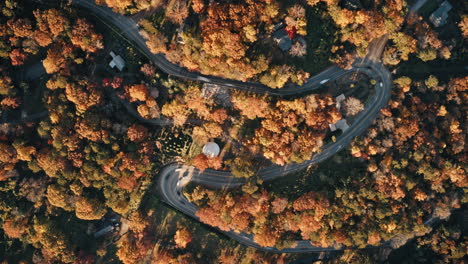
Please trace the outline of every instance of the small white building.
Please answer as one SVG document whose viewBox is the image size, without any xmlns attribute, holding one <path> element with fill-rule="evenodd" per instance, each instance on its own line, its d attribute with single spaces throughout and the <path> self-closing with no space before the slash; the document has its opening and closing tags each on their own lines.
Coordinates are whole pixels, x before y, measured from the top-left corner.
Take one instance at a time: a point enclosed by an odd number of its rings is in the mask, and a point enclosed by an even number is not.
<svg viewBox="0 0 468 264">
<path fill-rule="evenodd" d="M 110 63 L 109 64 L 110 67 L 113 68 L 118 67 L 116 68 L 120 71 L 122 71 L 125 66 L 125 62 L 121 56 L 120 55 L 116 55 L 112 50 L 110 53 L 110 54 L 112 57 L 112 59 Z"/>
<path fill-rule="evenodd" d="M 332 132 L 336 131 L 338 129 L 342 130 L 343 132 L 347 130 L 349 127 L 349 126 L 346 119 L 342 119 L 333 124 L 329 124 L 329 126 Z"/>
<path fill-rule="evenodd" d="M 336 107 L 339 111 L 340 110 L 342 102 L 346 99 L 346 98 L 344 94 L 341 94 L 335 98 L 336 103 Z"/>
<path fill-rule="evenodd" d="M 202 150 L 203 154 L 204 154 L 208 157 L 216 157 L 218 156 L 220 152 L 220 148 L 218 144 L 214 142 L 207 142 L 209 143 L 205 144 Z"/>
</svg>

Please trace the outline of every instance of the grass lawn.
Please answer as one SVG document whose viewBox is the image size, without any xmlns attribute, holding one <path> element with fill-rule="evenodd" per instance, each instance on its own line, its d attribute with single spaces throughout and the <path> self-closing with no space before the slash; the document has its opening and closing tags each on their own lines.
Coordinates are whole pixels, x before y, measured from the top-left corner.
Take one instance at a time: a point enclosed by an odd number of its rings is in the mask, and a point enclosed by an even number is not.
<svg viewBox="0 0 468 264">
<path fill-rule="evenodd" d="M 351 176 L 358 177 L 364 173 L 365 173 L 365 167 L 363 163 L 349 155 L 349 151 L 341 151 L 329 159 L 311 167 L 310 169 L 286 176 L 270 182 L 264 182 L 265 189 L 281 197 L 287 197 L 291 200 L 296 199 L 303 194 L 310 191 L 330 191 L 343 184 Z"/>
<path fill-rule="evenodd" d="M 336 32 L 337 30 L 333 22 L 330 17 L 326 17 L 322 14 L 321 5 L 313 7 L 306 5 L 307 31 L 305 38 L 307 45 L 307 54 L 302 58 L 291 58 L 291 64 L 292 64 L 314 75 L 324 70 L 332 64 L 329 60 L 331 56 L 331 46 L 335 44 L 336 40 Z"/>
<path fill-rule="evenodd" d="M 427 0 L 427 2 L 418 10 L 418 14 L 425 18 L 426 19 L 428 19 L 431 14 L 438 8 L 438 4 L 436 0 Z"/>
</svg>

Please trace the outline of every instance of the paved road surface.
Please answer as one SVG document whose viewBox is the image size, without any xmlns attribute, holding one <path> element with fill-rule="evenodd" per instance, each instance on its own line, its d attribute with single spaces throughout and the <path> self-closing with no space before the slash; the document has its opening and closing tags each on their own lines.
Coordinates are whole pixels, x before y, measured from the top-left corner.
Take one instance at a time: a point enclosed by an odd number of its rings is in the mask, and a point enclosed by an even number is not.
<svg viewBox="0 0 468 264">
<path fill-rule="evenodd" d="M 191 72 L 184 68 L 168 61 L 163 54 L 153 54 L 146 45 L 146 41 L 139 33 L 139 28 L 135 21 L 130 18 L 115 13 L 109 8 L 97 5 L 93 1 L 87 0 L 73 0 L 73 3 L 91 11 L 104 20 L 110 22 L 121 31 L 122 35 L 136 44 L 141 52 L 163 71 L 167 74 L 185 79 L 199 81 L 216 84 L 235 89 L 265 94 L 281 96 L 295 95 L 318 88 L 318 82 L 327 79 L 336 78 L 347 73 L 336 66 L 331 67 L 311 78 L 303 86 L 298 86 L 290 83 L 281 89 L 272 89 L 260 83 L 252 82 L 244 82 L 235 80 L 225 79 L 220 77 L 203 75 L 197 72 Z"/>
<path fill-rule="evenodd" d="M 298 164 L 291 164 L 282 167 L 275 165 L 260 169 L 258 173 L 262 179 L 269 180 L 287 175 L 324 160 L 341 150 L 351 142 L 353 138 L 363 133 L 376 117 L 381 109 L 386 105 L 390 97 L 391 79 L 390 74 L 378 59 L 387 40 L 387 35 L 373 43 L 366 58 L 356 61 L 351 69 L 345 70 L 336 67 L 332 67 L 311 78 L 303 86 L 289 85 L 282 89 L 275 90 L 258 83 L 244 82 L 203 75 L 195 72 L 190 72 L 179 66 L 168 62 L 162 54 L 155 55 L 150 52 L 144 40 L 138 32 L 138 27 L 133 20 L 114 13 L 108 8 L 97 5 L 90 1 L 82 0 L 73 0 L 73 2 L 95 13 L 121 30 L 125 37 L 133 41 L 143 51 L 145 55 L 166 73 L 182 78 L 217 84 L 236 89 L 271 95 L 285 96 L 301 93 L 319 88 L 323 82 L 336 79 L 352 71 L 359 71 L 369 75 L 372 79 L 377 80 L 376 87 L 376 93 L 370 104 L 356 119 L 347 131 L 334 143 L 324 146 L 321 152 L 311 157 L 311 160 Z M 187 182 L 191 181 L 215 188 L 231 188 L 240 186 L 245 183 L 245 179 L 235 178 L 230 172 L 210 170 L 202 171 L 191 168 L 191 175 L 186 175 L 178 171 L 189 171 L 185 166 L 177 164 L 169 164 L 161 171 L 159 179 L 159 189 L 166 202 L 175 208 L 188 215 L 195 218 L 197 207 L 186 199 L 182 192 L 183 186 L 181 180 Z M 312 246 L 309 241 L 297 241 L 294 247 L 280 249 L 269 247 L 262 247 L 254 242 L 252 234 L 229 232 L 223 233 L 245 245 L 273 252 L 291 253 L 336 250 L 332 247 L 326 248 Z M 132 115 L 137 115 L 134 110 L 126 104 L 127 108 Z M 158 123 L 165 124 L 171 121 L 154 121 Z M 188 181 L 183 177 L 191 177 Z M 136 117 L 142 121 L 149 121 Z"/>
<path fill-rule="evenodd" d="M 352 71 L 357 71 L 365 73 L 376 81 L 376 94 L 371 100 L 370 106 L 360 113 L 349 129 L 334 143 L 324 146 L 321 152 L 311 157 L 309 161 L 298 164 L 291 164 L 283 167 L 274 165 L 261 169 L 258 175 L 265 180 L 269 180 L 283 176 L 305 168 L 310 165 L 320 162 L 340 151 L 350 143 L 353 138 L 363 133 L 376 117 L 381 109 L 386 105 L 390 97 L 391 77 L 386 68 L 380 63 L 379 58 L 387 41 L 387 35 L 370 44 L 367 57 L 355 61 L 352 69 L 344 70 L 334 67 L 329 68 L 313 77 L 302 86 L 288 85 L 284 89 L 276 90 L 267 87 L 260 83 L 244 82 L 199 74 L 195 72 L 191 72 L 177 65 L 171 63 L 161 54 L 154 55 L 149 50 L 144 40 L 138 32 L 138 26 L 134 21 L 126 17 L 113 13 L 111 9 L 97 5 L 89 0 L 71 0 L 75 3 L 95 13 L 100 17 L 118 27 L 126 38 L 133 41 L 147 57 L 165 72 L 181 78 L 217 84 L 235 89 L 265 94 L 281 96 L 294 95 L 319 88 L 321 83 L 338 78 Z M 190 216 L 196 218 L 197 207 L 186 199 L 182 192 L 184 184 L 191 181 L 215 188 L 228 188 L 239 187 L 246 182 L 242 179 L 236 178 L 229 172 L 209 170 L 202 172 L 194 168 L 173 163 L 165 166 L 160 174 L 158 187 L 165 201 L 173 207 Z M 325 248 L 312 246 L 309 241 L 297 241 L 294 247 L 280 249 L 269 247 L 262 247 L 255 243 L 251 234 L 230 232 L 222 232 L 245 245 L 268 251 L 282 253 L 292 253 L 337 250 L 331 247 Z M 123 102 L 129 113 L 142 122 L 159 125 L 172 125 L 172 120 L 161 119 L 147 120 L 140 117 L 133 107 L 127 102 Z M 434 222 L 434 217 L 425 222 L 430 225 Z M 421 5 L 425 2 L 420 0 L 415 6 Z"/>
</svg>

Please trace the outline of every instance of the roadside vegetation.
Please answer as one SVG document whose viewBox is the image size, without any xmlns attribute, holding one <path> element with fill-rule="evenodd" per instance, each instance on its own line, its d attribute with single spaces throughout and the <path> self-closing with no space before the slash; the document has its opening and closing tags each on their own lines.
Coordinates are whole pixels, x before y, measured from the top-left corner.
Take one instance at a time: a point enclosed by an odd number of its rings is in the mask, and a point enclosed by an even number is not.
<svg viewBox="0 0 468 264">
<path fill-rule="evenodd" d="M 259 82 L 277 90 L 291 83 L 301 85 L 311 76 L 335 64 L 347 69 L 355 57 L 364 56 L 371 41 L 388 33 L 389 41 L 383 52 L 382 62 L 394 73 L 391 100 L 365 134 L 355 139 L 350 146 L 330 159 L 289 176 L 265 183 L 255 177 L 259 167 L 303 162 L 319 152 L 324 145 L 337 140 L 343 132 L 330 130 L 330 126 L 345 117 L 349 125 L 371 103 L 378 80 L 371 80 L 362 73 L 351 73 L 326 83 L 313 92 L 282 98 L 244 92 L 206 83 L 177 79 L 162 72 L 109 22 L 63 1 L 47 2 L 4 0 L 0 5 L 0 263 L 198 263 L 286 263 L 299 259 L 303 255 L 266 253 L 242 246 L 213 227 L 253 234 L 254 241 L 265 247 L 292 247 L 295 240 L 309 240 L 317 247 L 378 247 L 389 241 L 394 249 L 415 238 L 406 246 L 380 258 L 397 264 L 408 250 L 414 263 L 431 259 L 461 263 L 466 255 L 466 232 L 457 219 L 443 222 L 431 229 L 423 223 L 430 218 L 447 219 L 467 205 L 466 144 L 466 108 L 468 81 L 465 68 L 468 31 L 467 4 L 456 0 L 446 25 L 436 28 L 428 19 L 436 1 L 428 1 L 418 16 L 406 18 L 408 7 L 405 0 L 376 1 L 370 0 L 342 1 L 332 0 L 282 1 L 278 0 L 216 1 L 192 0 L 101 0 L 95 1 L 138 21 L 141 33 L 153 53 L 162 53 L 172 62 L 190 70 L 231 79 Z M 231 171 L 237 177 L 246 178 L 247 184 L 239 189 L 216 191 L 191 183 L 183 190 L 187 198 L 198 206 L 197 219 L 192 219 L 164 204 L 160 197 L 157 180 L 163 166 L 172 162 L 192 165 L 203 171 L 210 169 Z M 371 263 L 374 257 L 355 250 L 329 254 L 344 262 Z M 213 157 L 202 154 L 203 145 L 215 141 L 221 148 L 221 155 Z M 110 67 L 111 50 L 126 62 L 122 70 Z M 291 41 L 289 49 L 282 50 L 283 41 Z M 337 97 L 342 94 L 346 97 L 339 104 Z"/>
</svg>

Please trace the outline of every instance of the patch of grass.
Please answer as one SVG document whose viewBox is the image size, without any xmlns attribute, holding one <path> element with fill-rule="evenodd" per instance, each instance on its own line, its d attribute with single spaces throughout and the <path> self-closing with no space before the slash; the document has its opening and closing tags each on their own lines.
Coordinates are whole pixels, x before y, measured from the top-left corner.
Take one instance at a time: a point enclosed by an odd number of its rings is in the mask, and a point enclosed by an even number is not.
<svg viewBox="0 0 468 264">
<path fill-rule="evenodd" d="M 310 169 L 286 176 L 264 184 L 265 189 L 281 197 L 287 197 L 291 200 L 294 200 L 303 194 L 310 191 L 330 191 L 334 189 L 338 186 L 342 185 L 342 181 L 352 176 L 357 177 L 365 172 L 365 167 L 363 163 L 358 160 L 351 157 L 348 151 L 342 151 L 331 158 L 317 165 L 312 166 Z"/>
<path fill-rule="evenodd" d="M 330 51 L 336 40 L 336 35 L 337 29 L 330 17 L 325 16 L 322 11 L 323 5 L 317 5 L 313 7 L 306 5 L 307 31 L 305 38 L 307 45 L 307 55 L 303 58 L 292 58 L 290 62 L 313 75 L 322 71 L 333 63 L 330 62 L 331 53 Z"/>
<path fill-rule="evenodd" d="M 428 62 L 424 62 L 415 56 L 411 56 L 409 60 L 399 64 L 398 72 L 397 76 L 406 76 L 410 77 L 414 81 L 424 81 L 431 74 L 435 75 L 440 81 L 444 82 L 448 82 L 451 78 L 458 77 L 466 76 L 467 70 L 465 69 L 466 63 L 466 54 L 452 54 L 452 59 L 448 60 L 438 59 Z"/>
<path fill-rule="evenodd" d="M 418 14 L 425 18 L 426 19 L 428 19 L 431 14 L 438 8 L 438 4 L 436 0 L 429 0 L 418 10 Z"/>
<path fill-rule="evenodd" d="M 174 128 L 165 128 L 157 135 L 157 139 L 161 146 L 161 158 L 164 163 L 171 160 L 175 156 L 185 156 L 189 150 L 192 141 L 191 136 L 186 133 L 183 130 Z"/>
</svg>

